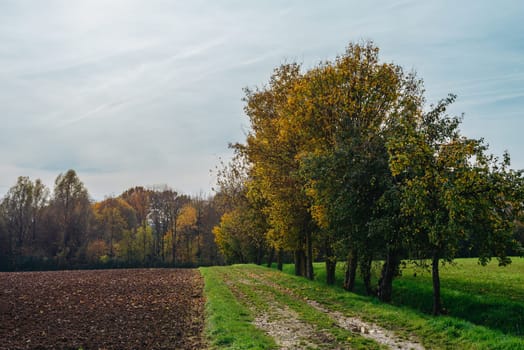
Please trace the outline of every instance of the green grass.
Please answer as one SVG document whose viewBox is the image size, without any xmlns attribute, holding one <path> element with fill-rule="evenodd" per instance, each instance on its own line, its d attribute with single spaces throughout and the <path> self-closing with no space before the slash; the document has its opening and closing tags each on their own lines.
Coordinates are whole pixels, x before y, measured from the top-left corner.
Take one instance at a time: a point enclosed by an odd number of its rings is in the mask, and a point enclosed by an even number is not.
<svg viewBox="0 0 524 350">
<path fill-rule="evenodd" d="M 201 269 L 206 281 L 208 320 L 207 331 L 213 348 L 247 349 L 270 349 L 276 346 L 269 338 L 252 326 L 253 316 L 249 310 L 263 311 L 269 307 L 268 300 L 282 304 L 297 312 L 301 320 L 328 334 L 340 344 L 345 342 L 354 349 L 381 348 L 378 344 L 335 326 L 328 317 L 305 303 L 306 300 L 315 300 L 328 309 L 339 312 L 349 317 L 355 316 L 393 331 L 400 338 L 416 338 L 428 349 L 524 349 L 524 339 L 522 335 L 524 294 L 524 259 L 516 258 L 511 266 L 500 268 L 494 263 L 484 267 L 478 265 L 474 259 L 458 259 L 456 265 L 444 267 L 441 271 L 444 305 L 449 312 L 447 316 L 434 317 L 428 314 L 431 307 L 431 274 L 410 267 L 404 270 L 403 275 L 395 281 L 394 301 L 391 305 L 381 303 L 375 298 L 363 295 L 362 281 L 357 281 L 357 293 L 350 293 L 337 286 L 326 286 L 324 264 L 315 264 L 316 280 L 310 281 L 293 275 L 293 265 L 284 265 L 284 272 L 252 265 L 241 265 L 206 268 Z M 342 282 L 343 266 L 339 267 L 337 275 L 338 283 Z"/>
<path fill-rule="evenodd" d="M 334 325 L 334 321 L 322 312 L 308 305 L 305 299 L 297 299 L 284 292 L 277 287 L 271 285 L 275 282 L 284 289 L 285 284 L 279 284 L 279 280 L 273 276 L 274 271 L 252 265 L 234 265 L 232 266 L 207 268 L 203 270 L 207 288 L 207 280 L 223 281 L 223 286 L 230 289 L 230 293 L 236 298 L 232 303 L 247 305 L 257 313 L 267 313 L 269 308 L 273 308 L 272 318 L 281 318 L 286 319 L 286 315 L 279 315 L 283 307 L 287 307 L 297 313 L 300 320 L 309 325 L 319 334 L 326 334 L 338 344 L 346 348 L 361 350 L 379 350 L 384 348 L 375 342 L 352 332 Z M 244 344 L 242 349 L 270 349 L 269 345 L 259 344 L 257 339 L 250 344 Z M 228 334 L 233 338 L 249 337 L 249 332 L 237 333 L 238 329 L 234 327 L 228 327 Z M 333 343 L 324 340 L 315 345 L 315 348 L 324 349 L 333 349 Z M 208 332 L 212 343 L 217 343 L 215 335 L 223 333 Z M 228 348 L 228 346 L 222 347 L 221 340 L 216 348 Z M 296 278 L 278 273 L 276 273 L 287 278 Z M 207 316 L 213 316 L 212 312 Z M 309 348 L 305 344 L 303 348 Z M 209 295 L 205 293 L 209 300 Z M 216 289 L 212 286 L 211 290 Z"/>
<path fill-rule="evenodd" d="M 512 265 L 500 268 L 495 260 L 485 266 L 478 265 L 477 259 L 458 259 L 451 265 L 447 264 L 440 269 L 441 277 L 441 288 L 443 305 L 449 315 L 479 325 L 501 331 L 506 334 L 524 337 L 524 258 L 512 258 Z M 432 286 L 431 273 L 408 264 L 401 276 L 394 281 L 393 305 L 408 307 L 424 313 L 430 314 L 432 310 Z M 324 264 L 318 263 L 315 266 L 316 280 L 321 283 L 325 280 Z M 337 285 L 342 286 L 344 264 L 339 264 L 337 271 Z M 365 295 L 365 290 L 362 281 L 357 277 L 355 292 L 361 295 Z M 373 270 L 374 274 L 373 282 L 375 286 L 380 272 L 380 267 L 377 263 Z M 284 271 L 289 274 L 293 274 L 293 265 L 286 265 Z"/>
<path fill-rule="evenodd" d="M 476 259 L 457 259 L 456 265 L 447 265 L 441 269 L 441 283 L 443 304 L 449 315 L 513 335 L 524 336 L 524 258 L 513 258 L 513 262 L 510 266 L 499 267 L 496 261 L 492 262 L 486 266 L 479 266 Z M 427 272 L 416 271 L 411 267 L 404 271 L 403 276 L 394 283 L 394 304 L 404 305 L 430 313 L 432 292 L 431 274 Z"/>
<path fill-rule="evenodd" d="M 324 264 L 315 264 L 315 284 L 337 293 L 336 297 L 329 293 L 312 293 L 307 296 L 328 303 L 338 304 L 332 300 L 337 300 L 354 310 L 360 308 L 364 317 L 390 328 L 401 327 L 397 331 L 415 332 L 423 341 L 425 346 L 433 348 L 452 348 L 459 347 L 477 349 L 524 349 L 524 340 L 521 332 L 524 323 L 522 309 L 524 301 L 522 297 L 524 290 L 524 258 L 514 258 L 512 266 L 500 267 L 494 262 L 485 267 L 479 266 L 475 259 L 457 259 L 455 266 L 447 266 L 441 270 L 444 304 L 450 314 L 446 317 L 433 317 L 429 315 L 431 308 L 431 275 L 418 270 L 415 278 L 413 267 L 404 270 L 403 275 L 395 281 L 393 305 L 382 304 L 375 298 L 365 296 L 362 281 L 357 281 L 357 294 L 344 292 L 341 287 L 343 276 L 343 265 L 337 269 L 337 286 L 326 286 Z M 292 265 L 284 265 L 285 274 L 292 274 L 294 270 Z M 378 265 L 375 272 L 378 277 Z M 379 315 L 373 318 L 372 314 Z"/>
<path fill-rule="evenodd" d="M 212 349 L 277 349 L 276 342 L 251 324 L 253 318 L 249 310 L 239 303 L 220 275 L 220 268 L 200 268 L 200 271 L 204 278 L 205 282 L 204 292 L 207 299 L 206 306 L 206 333 Z"/>
</svg>

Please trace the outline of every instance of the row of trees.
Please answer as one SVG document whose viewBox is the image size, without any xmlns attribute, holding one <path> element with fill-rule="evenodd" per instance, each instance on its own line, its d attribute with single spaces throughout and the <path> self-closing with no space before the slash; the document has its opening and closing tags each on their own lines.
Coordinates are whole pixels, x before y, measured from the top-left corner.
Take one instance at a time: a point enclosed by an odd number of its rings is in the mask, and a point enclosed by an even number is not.
<svg viewBox="0 0 524 350">
<path fill-rule="evenodd" d="M 523 196 L 522 173 L 509 168 L 510 162 L 507 153 L 500 159 L 491 155 L 482 139 L 466 138 L 459 130 L 461 118 L 449 116 L 446 111 L 456 98 L 452 94 L 435 105 L 426 106 L 422 81 L 413 73 L 406 74 L 399 65 L 379 62 L 378 48 L 371 43 L 349 45 L 345 53 L 332 62 L 325 62 L 303 73 L 300 64 L 286 64 L 276 68 L 267 86 L 245 91 L 246 113 L 250 119 L 251 129 L 245 143 L 232 145 L 237 154 L 231 163 L 224 166 L 219 174 L 219 188 L 229 204 L 215 232 L 219 246 L 229 260 L 244 261 L 246 252 L 255 251 L 255 261 L 265 252 L 270 260 L 289 252 L 293 253 L 296 274 L 313 279 L 313 259 L 320 258 L 326 262 L 327 283 L 334 283 L 336 263 L 341 260 L 346 261 L 345 288 L 352 291 L 357 271 L 362 275 L 367 291 L 386 301 L 391 300 L 393 279 L 399 272 L 401 259 L 428 259 L 432 271 L 434 292 L 434 314 L 441 313 L 439 266 L 441 261 L 450 261 L 459 254 L 479 256 L 481 264 L 496 256 L 501 265 L 509 263 L 508 253 L 520 251 L 514 228 L 521 212 Z M 378 285 L 371 286 L 371 267 L 373 259 L 384 261 Z"/>
<path fill-rule="evenodd" d="M 179 194 L 168 187 L 152 189 L 141 187 L 131 188 L 117 197 L 110 197 L 98 202 L 91 201 L 87 190 L 74 171 L 70 170 L 58 176 L 52 193 L 40 180 L 31 181 L 28 177 L 19 177 L 16 184 L 6 194 L 0 205 L 0 264 L 2 269 L 102 266 L 144 266 L 167 265 L 172 266 L 210 264 L 222 263 L 222 259 L 214 242 L 212 231 L 220 216 L 213 198 L 206 199 Z"/>
</svg>

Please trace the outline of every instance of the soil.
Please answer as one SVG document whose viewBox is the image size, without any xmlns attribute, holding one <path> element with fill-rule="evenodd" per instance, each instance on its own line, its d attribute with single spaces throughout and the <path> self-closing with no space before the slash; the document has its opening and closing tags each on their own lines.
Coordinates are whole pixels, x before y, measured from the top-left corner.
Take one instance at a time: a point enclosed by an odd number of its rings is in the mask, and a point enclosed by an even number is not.
<svg viewBox="0 0 524 350">
<path fill-rule="evenodd" d="M 203 280 L 198 271 L 177 269 L 130 269 L 126 270 L 105 270 L 5 273 L 0 273 L 0 349 L 122 349 L 126 348 L 147 349 L 198 349 L 206 347 L 203 336 L 204 312 Z"/>
</svg>

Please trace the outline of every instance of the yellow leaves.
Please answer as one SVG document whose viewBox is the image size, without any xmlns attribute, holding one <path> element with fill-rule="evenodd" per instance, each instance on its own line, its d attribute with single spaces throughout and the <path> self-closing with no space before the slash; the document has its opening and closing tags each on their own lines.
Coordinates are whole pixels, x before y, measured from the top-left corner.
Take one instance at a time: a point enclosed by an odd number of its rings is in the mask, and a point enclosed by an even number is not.
<svg viewBox="0 0 524 350">
<path fill-rule="evenodd" d="M 316 223 L 322 228 L 326 229 L 329 228 L 329 217 L 327 211 L 325 207 L 321 205 L 312 205 L 310 209 L 311 214 Z"/>
<path fill-rule="evenodd" d="M 195 207 L 190 204 L 185 204 L 182 208 L 178 217 L 177 222 L 177 227 L 180 229 L 184 229 L 193 227 L 196 224 L 197 220 L 197 212 Z"/>
</svg>

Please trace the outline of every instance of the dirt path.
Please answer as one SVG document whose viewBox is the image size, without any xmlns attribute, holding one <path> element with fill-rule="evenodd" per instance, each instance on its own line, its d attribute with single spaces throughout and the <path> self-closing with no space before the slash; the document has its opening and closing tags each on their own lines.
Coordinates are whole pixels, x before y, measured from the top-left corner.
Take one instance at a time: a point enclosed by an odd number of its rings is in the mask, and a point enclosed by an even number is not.
<svg viewBox="0 0 524 350">
<path fill-rule="evenodd" d="M 156 349 L 199 349 L 205 347 L 202 336 L 204 321 L 204 299 L 202 293 L 203 281 L 197 270 L 160 269 L 134 269 L 129 270 L 73 271 L 12 273 L 0 273 L 0 349 L 121 349 L 125 348 Z"/>
<path fill-rule="evenodd" d="M 334 324 L 341 328 L 351 332 L 352 334 L 370 339 L 384 347 L 391 349 L 424 350 L 424 347 L 420 343 L 413 339 L 402 339 L 393 332 L 385 329 L 375 324 L 367 322 L 357 317 L 349 317 L 344 315 L 340 312 L 331 310 L 316 301 L 304 299 L 294 294 L 292 290 L 274 282 L 264 274 L 256 274 L 252 273 L 247 276 L 252 283 L 257 283 L 261 285 L 268 286 L 279 293 L 283 293 L 296 300 L 303 302 L 331 319 Z M 285 339 L 302 334 L 314 334 L 311 329 L 311 325 L 306 323 L 301 326 L 300 323 L 293 322 L 294 327 L 283 327 L 277 322 L 273 321 L 273 325 L 267 325 L 268 322 L 259 325 L 255 322 L 259 327 L 267 331 L 270 335 L 274 337 L 278 344 L 284 346 L 281 348 L 290 349 L 298 349 L 301 347 L 286 347 Z M 282 307 L 272 303 L 268 303 L 269 309 L 262 313 L 257 319 L 261 317 L 267 319 L 265 315 L 277 312 L 281 312 Z M 274 328 L 279 329 L 279 333 L 271 332 Z M 336 344 L 337 347 L 343 348 L 343 344 Z M 331 346 L 335 346 L 332 342 Z"/>
<path fill-rule="evenodd" d="M 297 311 L 291 308 L 279 298 L 275 298 L 275 294 L 267 291 L 266 285 L 255 279 L 251 278 L 247 278 L 235 279 L 235 274 L 226 277 L 226 282 L 237 298 L 250 309 L 255 316 L 254 325 L 263 330 L 275 340 L 281 350 L 302 349 L 347 349 L 348 344 L 342 341 L 339 345 L 334 336 L 325 330 L 307 322 Z"/>
<path fill-rule="evenodd" d="M 407 340 L 401 339 L 392 332 L 385 329 L 375 324 L 366 322 L 359 318 L 355 317 L 348 317 L 337 311 L 333 311 L 329 310 L 317 302 L 315 301 L 308 301 L 308 304 L 312 306 L 318 310 L 327 314 L 341 327 L 356 333 L 362 334 L 362 336 L 373 340 L 392 349 L 407 350 L 424 350 L 424 347 L 419 343 L 413 340 Z"/>
</svg>

